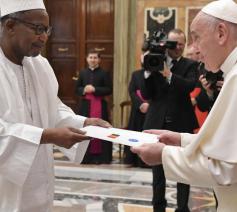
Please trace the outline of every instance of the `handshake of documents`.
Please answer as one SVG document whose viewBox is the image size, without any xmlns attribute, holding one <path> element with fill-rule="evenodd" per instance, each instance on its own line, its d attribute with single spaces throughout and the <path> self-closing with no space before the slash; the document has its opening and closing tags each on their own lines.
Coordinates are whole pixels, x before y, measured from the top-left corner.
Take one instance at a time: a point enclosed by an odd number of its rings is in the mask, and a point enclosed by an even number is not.
<svg viewBox="0 0 237 212">
<path fill-rule="evenodd" d="M 85 131 L 87 136 L 94 138 L 96 138 L 108 141 L 115 143 L 131 146 L 139 146 L 146 143 L 157 143 L 159 140 L 157 135 L 142 132 L 138 132 L 134 131 L 121 129 L 115 128 L 106 128 L 95 126 L 88 126 L 81 129 L 81 130 Z"/>
</svg>

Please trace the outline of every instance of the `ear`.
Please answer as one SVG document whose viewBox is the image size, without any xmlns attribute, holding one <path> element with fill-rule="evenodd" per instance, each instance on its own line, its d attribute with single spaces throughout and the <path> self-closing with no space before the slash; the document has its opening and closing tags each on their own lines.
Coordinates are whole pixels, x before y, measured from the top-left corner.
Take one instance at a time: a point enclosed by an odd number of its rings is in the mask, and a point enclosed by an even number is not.
<svg viewBox="0 0 237 212">
<path fill-rule="evenodd" d="M 4 27 L 7 33 L 10 34 L 14 33 L 15 32 L 15 28 L 16 22 L 15 21 L 11 19 L 7 19 L 4 24 Z"/>
<path fill-rule="evenodd" d="M 218 38 L 218 43 L 221 45 L 223 45 L 227 40 L 229 36 L 229 29 L 225 23 L 223 22 L 221 23 L 219 23 L 217 28 Z"/>
</svg>

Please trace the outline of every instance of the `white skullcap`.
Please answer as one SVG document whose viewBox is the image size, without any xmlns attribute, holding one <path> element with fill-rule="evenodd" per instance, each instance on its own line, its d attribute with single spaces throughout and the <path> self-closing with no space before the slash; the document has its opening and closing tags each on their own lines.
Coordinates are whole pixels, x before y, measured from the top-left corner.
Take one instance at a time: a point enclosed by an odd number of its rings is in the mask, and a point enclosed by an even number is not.
<svg viewBox="0 0 237 212">
<path fill-rule="evenodd" d="M 31 10 L 36 9 L 45 9 L 45 6 L 43 0 L 0 0 L 1 17 L 2 17 L 9 14 L 21 11 Z"/>
<path fill-rule="evenodd" d="M 222 20 L 229 21 L 227 22 L 236 23 L 237 25 L 237 4 L 232 0 L 217 0 L 219 1 L 214 1 L 210 3 L 203 7 L 201 11 L 211 16 L 213 16 Z"/>
</svg>

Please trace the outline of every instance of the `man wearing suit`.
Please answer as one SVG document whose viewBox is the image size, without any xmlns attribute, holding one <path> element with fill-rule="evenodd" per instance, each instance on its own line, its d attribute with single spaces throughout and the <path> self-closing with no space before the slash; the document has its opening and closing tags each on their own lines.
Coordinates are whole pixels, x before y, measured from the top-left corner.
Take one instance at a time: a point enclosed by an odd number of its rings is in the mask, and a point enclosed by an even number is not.
<svg viewBox="0 0 237 212">
<path fill-rule="evenodd" d="M 144 75 L 145 77 L 145 86 L 142 92 L 145 98 L 149 100 L 150 104 L 145 120 L 144 129 L 164 129 L 182 132 L 187 132 L 192 133 L 195 128 L 198 128 L 198 124 L 191 102 L 189 94 L 195 87 L 197 79 L 197 63 L 192 60 L 182 57 L 186 41 L 185 34 L 179 29 L 173 29 L 168 34 L 168 40 L 172 40 L 177 42 L 177 45 L 175 49 L 167 49 L 166 61 L 164 66 L 164 70 L 160 71 L 152 71 L 146 70 Z M 153 200 L 152 200 L 154 212 L 164 212 L 167 205 L 167 202 L 165 198 L 165 191 L 166 181 L 162 165 L 152 167 L 153 177 Z M 177 207 L 176 212 L 189 212 L 188 202 L 190 186 L 182 183 L 177 183 Z"/>
</svg>

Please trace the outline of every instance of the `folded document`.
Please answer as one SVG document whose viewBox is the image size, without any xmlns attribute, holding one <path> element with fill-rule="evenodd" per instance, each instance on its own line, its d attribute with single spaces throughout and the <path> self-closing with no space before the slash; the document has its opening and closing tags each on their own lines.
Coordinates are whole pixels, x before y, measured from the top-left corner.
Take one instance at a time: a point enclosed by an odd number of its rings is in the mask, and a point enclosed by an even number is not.
<svg viewBox="0 0 237 212">
<path fill-rule="evenodd" d="M 116 143 L 131 146 L 139 146 L 146 143 L 155 143 L 159 140 L 157 135 L 140 132 L 115 128 L 106 128 L 95 126 L 88 126 L 83 128 L 80 130 L 86 131 L 86 135 L 90 137 L 105 140 Z"/>
</svg>

